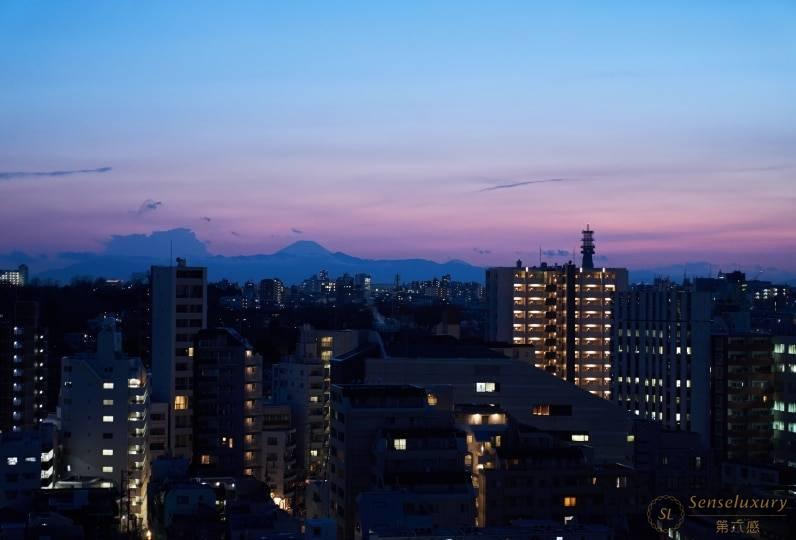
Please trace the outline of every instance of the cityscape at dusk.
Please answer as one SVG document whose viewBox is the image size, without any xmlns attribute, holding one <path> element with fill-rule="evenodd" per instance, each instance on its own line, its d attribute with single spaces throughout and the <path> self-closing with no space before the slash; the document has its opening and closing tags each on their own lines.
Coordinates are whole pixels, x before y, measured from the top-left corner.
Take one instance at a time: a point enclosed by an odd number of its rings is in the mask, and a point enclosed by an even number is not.
<svg viewBox="0 0 796 540">
<path fill-rule="evenodd" d="M 790 0 L 669 2 L 507 1 L 359 2 L 10 0 L 0 3 L 0 463 L 0 540 L 793 540 L 796 528 L 796 4 Z"/>
</svg>

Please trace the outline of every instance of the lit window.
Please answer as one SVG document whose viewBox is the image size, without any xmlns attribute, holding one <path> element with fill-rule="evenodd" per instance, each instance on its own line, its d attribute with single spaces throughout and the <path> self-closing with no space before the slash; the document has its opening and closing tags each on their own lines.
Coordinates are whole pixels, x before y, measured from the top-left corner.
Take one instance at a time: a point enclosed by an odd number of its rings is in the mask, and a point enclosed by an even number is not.
<svg viewBox="0 0 796 540">
<path fill-rule="evenodd" d="M 114 387 L 114 383 L 112 382 L 104 382 L 103 385 L 103 389 L 113 389 Z"/>
<path fill-rule="evenodd" d="M 575 507 L 577 503 L 576 498 L 577 497 L 571 496 L 569 497 L 564 497 L 563 501 L 563 505 L 566 507 Z"/>
<path fill-rule="evenodd" d="M 112 406 L 114 403 L 115 402 L 111 399 L 104 399 L 103 401 L 103 405 L 106 406 Z"/>
<path fill-rule="evenodd" d="M 8 457 L 7 459 L 7 463 L 9 466 L 13 466 L 17 465 L 18 461 L 18 458 L 16 457 Z"/>
<path fill-rule="evenodd" d="M 113 456 L 114 454 L 114 453 L 113 449 L 103 449 L 102 451 L 102 455 L 105 456 Z"/>
<path fill-rule="evenodd" d="M 406 439 L 394 439 L 393 442 L 393 446 L 395 450 L 402 450 L 400 451 L 406 450 Z"/>
<path fill-rule="evenodd" d="M 589 435 L 587 434 L 580 433 L 578 434 L 572 434 L 571 437 L 571 441 L 576 442 L 588 442 L 589 440 Z"/>
<path fill-rule="evenodd" d="M 313 457 L 317 457 L 319 455 L 319 451 L 316 449 L 311 449 L 310 451 L 310 455 Z"/>
<path fill-rule="evenodd" d="M 210 456 L 208 455 L 202 455 L 201 458 L 201 464 L 206 465 L 210 464 Z"/>
<path fill-rule="evenodd" d="M 435 406 L 438 404 L 438 400 L 437 396 L 431 393 L 430 392 L 427 396 L 427 402 L 429 406 Z"/>
<path fill-rule="evenodd" d="M 105 415 L 107 416 L 103 416 L 102 420 L 106 423 L 112 423 L 114 419 L 114 417 L 110 415 Z"/>
<path fill-rule="evenodd" d="M 627 442 L 634 442 L 635 438 L 634 434 L 631 434 L 627 435 Z"/>
<path fill-rule="evenodd" d="M 102 472 L 105 473 L 113 473 L 113 469 L 114 470 L 112 466 L 103 466 L 102 468 Z"/>
<path fill-rule="evenodd" d="M 187 396 L 180 395 L 175 396 L 174 407 L 175 410 L 186 410 L 188 407 L 188 400 Z"/>
<path fill-rule="evenodd" d="M 532 410 L 532 414 L 534 415 L 549 416 L 550 414 L 550 405 L 535 405 Z"/>
<path fill-rule="evenodd" d="M 496 391 L 496 383 L 492 382 L 476 382 L 476 392 L 481 393 L 490 393 Z"/>
</svg>

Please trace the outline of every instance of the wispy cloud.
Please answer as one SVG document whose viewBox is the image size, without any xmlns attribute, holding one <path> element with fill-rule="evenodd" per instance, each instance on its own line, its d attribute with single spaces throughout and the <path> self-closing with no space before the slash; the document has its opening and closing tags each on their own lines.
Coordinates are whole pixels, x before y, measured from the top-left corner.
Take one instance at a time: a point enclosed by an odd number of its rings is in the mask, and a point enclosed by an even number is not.
<svg viewBox="0 0 796 540">
<path fill-rule="evenodd" d="M 206 222 L 211 222 L 212 220 L 211 218 L 207 216 L 204 216 L 200 218 L 200 219 Z"/>
<path fill-rule="evenodd" d="M 241 235 L 241 234 L 235 231 L 230 231 L 230 234 L 236 237 L 240 237 Z"/>
<path fill-rule="evenodd" d="M 162 201 L 156 201 L 152 199 L 146 199 L 140 206 L 135 213 L 140 216 L 140 215 L 157 210 L 159 208 L 163 205 Z"/>
<path fill-rule="evenodd" d="M 553 257 L 563 257 L 570 256 L 571 252 L 567 250 L 561 249 L 550 249 L 546 250 L 543 250 L 542 253 L 544 256 Z"/>
<path fill-rule="evenodd" d="M 303 234 L 303 230 L 302 230 L 295 228 L 291 228 L 291 232 L 298 235 Z"/>
<path fill-rule="evenodd" d="M 491 254 L 491 250 L 474 247 L 473 250 L 476 253 L 480 255 L 486 255 Z"/>
<path fill-rule="evenodd" d="M 113 168 L 109 167 L 99 167 L 101 168 L 89 169 L 68 170 L 27 172 L 23 171 L 0 171 L 0 181 L 26 178 L 45 177 L 58 177 L 82 174 L 93 174 L 110 172 Z"/>
<path fill-rule="evenodd" d="M 546 179 L 523 181 L 496 185 L 487 187 L 479 190 L 479 192 L 485 192 L 506 189 L 521 187 L 534 184 L 553 183 L 572 181 L 572 179 L 558 178 L 552 178 L 550 179 Z"/>
</svg>

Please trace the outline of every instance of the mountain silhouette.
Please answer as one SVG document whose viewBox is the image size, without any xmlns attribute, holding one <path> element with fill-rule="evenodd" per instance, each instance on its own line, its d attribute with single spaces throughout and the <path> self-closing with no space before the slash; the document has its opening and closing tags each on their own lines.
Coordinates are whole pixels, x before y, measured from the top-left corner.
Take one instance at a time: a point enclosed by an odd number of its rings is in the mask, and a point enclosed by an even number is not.
<svg viewBox="0 0 796 540">
<path fill-rule="evenodd" d="M 137 234 L 113 236 L 107 243 L 104 250 L 98 253 L 64 253 L 48 264 L 31 264 L 31 276 L 65 283 L 77 276 L 127 279 L 134 274 L 147 272 L 150 266 L 174 264 L 172 258 L 185 257 L 189 265 L 206 266 L 210 280 L 255 281 L 269 277 L 277 277 L 289 284 L 298 283 L 322 270 L 327 270 L 333 278 L 343 274 L 368 273 L 376 283 L 392 283 L 398 273 L 403 281 L 420 280 L 449 274 L 457 281 L 484 281 L 484 269 L 461 261 L 437 262 L 425 259 L 367 259 L 340 252 L 332 252 L 316 242 L 309 240 L 296 241 L 271 254 L 228 256 L 210 254 L 205 243 L 198 239 L 191 229 L 180 228 L 164 231 L 155 231 L 148 235 Z"/>
</svg>

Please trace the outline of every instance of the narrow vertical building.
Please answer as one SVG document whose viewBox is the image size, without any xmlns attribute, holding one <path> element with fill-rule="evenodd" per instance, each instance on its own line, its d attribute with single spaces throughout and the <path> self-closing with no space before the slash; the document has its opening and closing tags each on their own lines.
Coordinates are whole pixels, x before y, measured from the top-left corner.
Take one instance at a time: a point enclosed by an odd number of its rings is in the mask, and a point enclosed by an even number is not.
<svg viewBox="0 0 796 540">
<path fill-rule="evenodd" d="M 772 336 L 757 334 L 719 334 L 713 336 L 711 342 L 712 367 L 711 372 L 712 412 L 712 445 L 721 460 L 750 463 L 767 463 L 771 461 L 773 448 L 774 365 Z"/>
<path fill-rule="evenodd" d="M 46 416 L 48 353 L 46 332 L 39 324 L 39 305 L 35 302 L 16 302 L 8 312 L 0 313 L 0 433 L 10 431 L 20 431 L 37 426 Z"/>
<path fill-rule="evenodd" d="M 262 462 L 262 358 L 254 352 L 248 342 L 233 330 L 225 328 L 204 329 L 197 335 L 193 352 L 194 386 L 193 416 L 194 430 L 194 464 L 202 476 L 251 476 L 264 481 Z"/>
<path fill-rule="evenodd" d="M 332 358 L 354 350 L 360 343 L 360 332 L 350 330 L 336 331 L 317 330 L 305 325 L 300 332 L 295 353 L 273 367 L 273 403 L 290 405 L 296 434 L 296 461 L 302 475 L 306 478 L 317 478 L 323 476 L 327 457 L 327 446 L 329 438 L 330 408 L 329 402 L 330 372 Z"/>
<path fill-rule="evenodd" d="M 773 339 L 774 381 L 773 427 L 774 461 L 796 468 L 796 336 L 775 336 Z"/>
<path fill-rule="evenodd" d="M 152 307 L 152 393 L 153 409 L 157 411 L 159 421 L 153 424 L 154 428 L 163 432 L 162 441 L 151 449 L 154 457 L 167 453 L 177 457 L 191 458 L 192 452 L 192 421 L 193 371 L 191 351 L 196 334 L 207 325 L 207 269 L 202 267 L 189 267 L 184 259 L 177 258 L 177 266 L 152 266 L 150 279 Z"/>
</svg>

